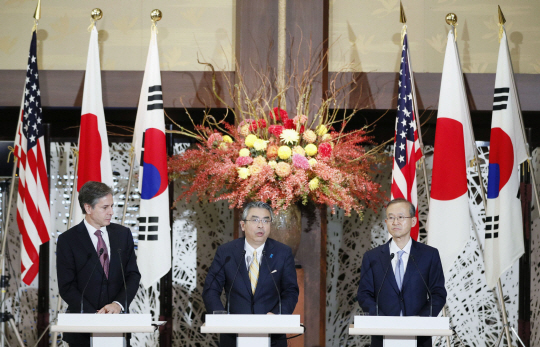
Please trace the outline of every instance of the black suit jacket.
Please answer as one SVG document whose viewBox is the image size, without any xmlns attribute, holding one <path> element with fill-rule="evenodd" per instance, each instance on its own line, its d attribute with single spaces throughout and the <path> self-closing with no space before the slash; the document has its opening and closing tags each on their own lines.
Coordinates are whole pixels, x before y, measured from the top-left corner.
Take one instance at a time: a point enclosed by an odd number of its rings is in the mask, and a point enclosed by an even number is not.
<svg viewBox="0 0 540 347">
<path fill-rule="evenodd" d="M 279 290 L 282 303 L 282 314 L 292 314 L 297 303 L 299 291 L 294 260 L 290 247 L 272 239 L 267 239 L 263 250 L 264 254 L 259 265 L 259 277 L 255 293 L 252 294 L 244 253 L 245 238 L 240 238 L 220 246 L 210 267 L 205 282 L 203 293 L 203 298 L 207 312 L 211 314 L 215 311 L 221 311 L 226 310 L 221 301 L 221 295 L 224 289 L 226 295 L 230 294 L 230 314 L 256 314 L 279 313 L 278 300 L 278 294 L 271 277 L 273 276 Z M 220 347 L 236 346 L 236 335 L 220 334 Z M 287 346 L 286 342 L 282 336 L 273 336 L 272 346 Z M 238 274 L 233 284 L 233 279 L 238 267 Z M 269 273 L 275 270 L 273 274 Z"/>
<path fill-rule="evenodd" d="M 128 306 L 136 295 L 141 277 L 137 266 L 133 240 L 130 229 L 117 224 L 110 224 L 107 228 L 110 246 L 109 252 L 110 256 L 109 277 L 106 278 L 95 248 L 83 221 L 59 236 L 57 246 L 57 276 L 60 296 L 68 305 L 68 313 L 81 313 L 81 298 L 84 287 L 88 284 L 83 300 L 83 313 L 94 313 L 106 305 L 116 301 L 123 305 L 125 310 L 129 309 L 125 305 L 127 299 Z M 89 343 L 89 334 L 64 334 L 64 340 L 69 343 Z M 125 292 L 120 261 L 122 261 L 125 273 L 127 292 Z M 96 267 L 91 277 L 92 270 L 97 263 Z"/>
<path fill-rule="evenodd" d="M 390 255 L 390 242 L 376 248 L 365 253 L 362 261 L 360 282 L 357 297 L 358 301 L 364 312 L 369 312 L 370 315 L 376 315 L 376 293 L 380 290 L 378 305 L 380 316 L 399 316 L 402 311 L 404 316 L 430 316 L 430 303 L 427 290 L 419 273 L 421 273 L 432 294 L 433 316 L 436 317 L 442 309 L 446 301 L 447 293 L 444 284 L 444 276 L 438 250 L 434 248 L 412 240 L 411 250 L 404 277 L 401 291 L 399 290 L 391 264 Z M 431 346 L 431 337 L 418 337 L 418 346 Z M 382 346 L 382 336 L 372 336 L 372 347 Z M 386 278 L 382 283 L 387 268 L 389 269 Z"/>
</svg>

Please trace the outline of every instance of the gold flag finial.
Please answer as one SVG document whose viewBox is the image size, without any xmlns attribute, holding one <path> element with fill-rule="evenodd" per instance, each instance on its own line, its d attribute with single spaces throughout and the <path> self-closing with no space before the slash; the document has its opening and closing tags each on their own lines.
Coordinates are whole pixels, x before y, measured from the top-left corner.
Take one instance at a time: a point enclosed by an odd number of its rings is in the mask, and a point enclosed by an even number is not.
<svg viewBox="0 0 540 347">
<path fill-rule="evenodd" d="M 96 21 L 102 19 L 103 15 L 102 9 L 96 8 L 91 11 L 91 16 L 94 21 Z"/>
<path fill-rule="evenodd" d="M 150 16 L 152 21 L 155 22 L 160 21 L 162 18 L 162 12 L 158 9 L 154 9 L 153 11 L 152 9 Z"/>
<path fill-rule="evenodd" d="M 447 24 L 449 25 L 456 26 L 457 22 L 457 15 L 453 13 L 448 13 L 445 18 Z"/>
<path fill-rule="evenodd" d="M 402 3 L 400 0 L 400 23 L 405 24 L 406 24 L 406 18 Z"/>
<path fill-rule="evenodd" d="M 499 25 L 504 25 L 506 22 L 506 20 L 499 5 L 498 6 L 498 13 L 499 21 Z"/>
<path fill-rule="evenodd" d="M 39 21 L 41 17 L 41 0 L 38 0 L 38 1 L 34 15 L 34 19 L 37 21 Z"/>
</svg>

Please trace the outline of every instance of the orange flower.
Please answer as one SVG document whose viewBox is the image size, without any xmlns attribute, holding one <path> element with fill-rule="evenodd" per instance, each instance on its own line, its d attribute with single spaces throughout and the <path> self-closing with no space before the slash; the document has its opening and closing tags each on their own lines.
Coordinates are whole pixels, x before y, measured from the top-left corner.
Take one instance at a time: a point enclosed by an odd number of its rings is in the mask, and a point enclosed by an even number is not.
<svg viewBox="0 0 540 347">
<path fill-rule="evenodd" d="M 279 147 L 275 145 L 269 145 L 267 149 L 267 158 L 270 160 L 277 158 L 278 153 L 278 149 Z"/>
</svg>

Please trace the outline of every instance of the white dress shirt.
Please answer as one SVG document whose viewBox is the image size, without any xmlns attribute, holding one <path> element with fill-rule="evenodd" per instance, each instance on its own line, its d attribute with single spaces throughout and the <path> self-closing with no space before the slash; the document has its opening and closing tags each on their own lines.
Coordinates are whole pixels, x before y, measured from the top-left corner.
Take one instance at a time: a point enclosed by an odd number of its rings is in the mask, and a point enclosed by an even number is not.
<svg viewBox="0 0 540 347">
<path fill-rule="evenodd" d="M 99 252 L 97 249 L 98 241 L 98 237 L 94 234 L 97 229 L 88 223 L 86 219 L 83 219 L 84 223 L 86 227 L 95 249 L 99 256 Z M 110 244 L 108 234 L 106 227 L 103 227 L 99 229 L 101 231 L 101 235 L 106 245 L 108 253 L 109 261 L 110 263 L 112 253 L 110 249 Z M 116 301 L 113 302 L 116 303 L 121 307 L 121 311 L 124 311 L 124 308 L 122 304 Z"/>
<path fill-rule="evenodd" d="M 244 251 L 245 249 L 246 253 L 245 256 L 246 266 L 249 272 L 249 268 L 253 260 L 253 254 L 255 250 L 257 253 L 257 260 L 259 265 L 261 264 L 262 254 L 262 252 L 264 248 L 265 243 L 264 243 L 259 247 L 257 249 L 253 248 L 245 239 Z"/>
<path fill-rule="evenodd" d="M 393 259 L 392 260 L 392 265 L 394 273 L 395 273 L 395 271 L 398 259 L 398 251 L 403 250 L 404 252 L 402 256 L 403 268 L 406 273 L 406 271 L 410 252 L 412 244 L 412 238 L 410 238 L 408 242 L 403 249 L 400 249 L 393 239 L 390 243 L 390 254 L 394 253 L 395 254 Z"/>
<path fill-rule="evenodd" d="M 84 223 L 88 231 L 90 237 L 92 241 L 93 245 L 96 250 L 96 251 L 99 255 L 99 250 L 97 250 L 98 241 L 98 237 L 94 234 L 97 229 L 91 225 L 84 218 Z M 107 249 L 109 256 L 109 260 L 111 259 L 112 253 L 110 248 L 110 244 L 108 234 L 106 227 L 103 227 L 98 230 L 101 230 L 101 235 L 107 247 Z"/>
</svg>

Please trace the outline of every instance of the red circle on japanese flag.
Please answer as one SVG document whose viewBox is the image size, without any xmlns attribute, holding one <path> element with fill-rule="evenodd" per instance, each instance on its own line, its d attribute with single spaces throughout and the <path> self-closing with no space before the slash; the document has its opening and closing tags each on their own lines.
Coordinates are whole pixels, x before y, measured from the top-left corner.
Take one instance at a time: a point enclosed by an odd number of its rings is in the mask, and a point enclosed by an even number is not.
<svg viewBox="0 0 540 347">
<path fill-rule="evenodd" d="M 432 176 L 431 197 L 438 200 L 452 200 L 461 196 L 467 192 L 467 181 L 465 151 L 463 128 L 462 124 L 458 121 L 448 118 L 440 118 L 437 120 L 434 152 Z"/>
</svg>

